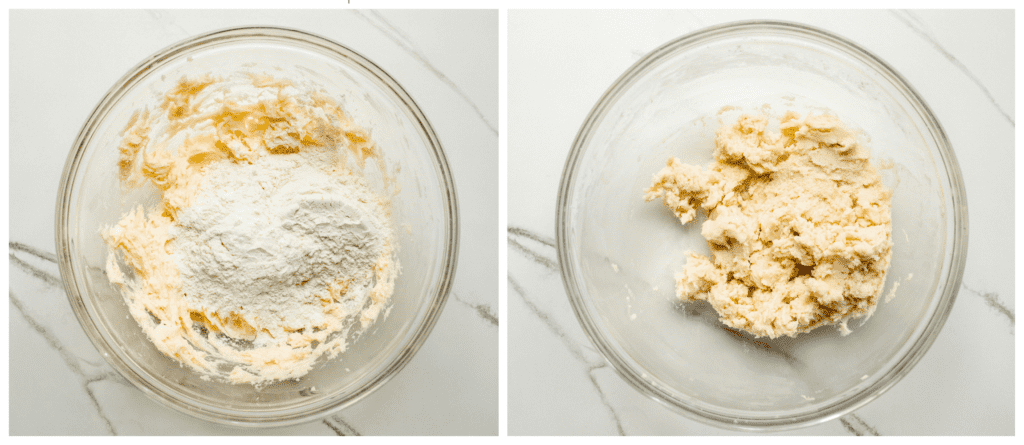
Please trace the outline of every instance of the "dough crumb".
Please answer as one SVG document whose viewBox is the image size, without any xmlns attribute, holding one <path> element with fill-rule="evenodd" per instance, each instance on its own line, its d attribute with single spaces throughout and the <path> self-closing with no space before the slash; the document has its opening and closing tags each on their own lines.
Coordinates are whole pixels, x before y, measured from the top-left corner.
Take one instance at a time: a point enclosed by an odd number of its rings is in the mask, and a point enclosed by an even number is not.
<svg viewBox="0 0 1024 445">
<path fill-rule="evenodd" d="M 899 281 L 895 281 L 892 287 L 886 297 L 884 301 L 887 303 L 892 300 L 895 296 L 900 283 Z"/>
<path fill-rule="evenodd" d="M 645 201 L 661 200 L 684 225 L 696 218 L 699 209 L 707 213 L 701 232 L 712 252 L 712 258 L 689 251 L 685 267 L 675 275 L 677 296 L 684 301 L 708 300 L 725 324 L 760 337 L 794 336 L 826 324 L 836 325 L 844 336 L 850 332 L 845 323 L 850 319 L 870 315 L 875 309 L 891 259 L 891 191 L 887 190 L 857 134 L 832 115 L 813 114 L 803 117 L 790 110 L 779 119 L 777 132 L 768 128 L 773 119 L 766 115 L 743 115 L 733 124 L 719 128 L 715 138 L 714 161 L 707 170 L 672 157 L 654 177 L 644 196 Z"/>
</svg>

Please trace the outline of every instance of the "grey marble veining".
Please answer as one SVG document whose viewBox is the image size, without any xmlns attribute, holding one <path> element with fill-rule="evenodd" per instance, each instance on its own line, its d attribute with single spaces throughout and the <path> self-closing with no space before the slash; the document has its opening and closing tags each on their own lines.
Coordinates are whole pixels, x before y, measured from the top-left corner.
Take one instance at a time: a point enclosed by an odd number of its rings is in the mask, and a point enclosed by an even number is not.
<svg viewBox="0 0 1024 445">
<path fill-rule="evenodd" d="M 996 110 L 1005 117 L 1010 124 L 1015 126 L 1014 118 L 998 104 L 989 89 L 973 74 L 969 68 L 941 45 L 927 27 L 912 11 L 904 10 L 890 11 L 893 15 L 930 44 L 934 49 L 937 52 L 947 59 L 950 64 L 958 69 L 972 81 L 982 92 L 988 99 Z"/>
<path fill-rule="evenodd" d="M 459 297 L 457 293 L 452 292 L 451 295 L 457 302 L 473 309 L 481 319 L 496 327 L 499 325 L 499 320 L 492 307 L 486 304 L 477 304 L 469 302 Z"/>
<path fill-rule="evenodd" d="M 555 249 L 554 239 L 550 237 L 543 237 L 521 228 L 509 227 L 508 245 L 516 251 L 524 255 L 531 260 L 544 267 L 554 271 L 558 270 L 557 262 L 553 259 L 554 255 L 549 256 L 541 253 L 524 245 L 525 240 L 530 240 L 540 244 L 550 249 Z"/>
<path fill-rule="evenodd" d="M 849 432 L 857 436 L 864 436 L 868 435 L 875 436 L 880 436 L 877 430 L 866 423 L 859 417 L 855 414 L 850 414 L 840 418 L 839 421 Z"/>
<path fill-rule="evenodd" d="M 509 15 L 509 90 L 522 94 L 509 101 L 509 129 L 529 129 L 531 133 L 509 134 L 509 205 L 508 218 L 509 434 L 688 435 L 722 435 L 745 434 L 693 422 L 643 395 L 625 382 L 592 346 L 575 319 L 561 283 L 553 234 L 556 195 L 566 154 L 589 108 L 615 77 L 649 51 L 672 38 L 703 27 L 737 20 L 776 19 L 807 23 L 849 38 L 886 60 L 911 82 L 937 115 L 953 145 L 968 189 L 971 226 L 967 267 L 958 299 L 941 334 L 914 369 L 885 394 L 854 412 L 809 428 L 779 433 L 785 435 L 851 435 L 855 436 L 959 434 L 996 435 L 1014 434 L 1013 369 L 1014 323 L 1013 278 L 1004 266 L 1013 262 L 1012 248 L 1001 242 L 1011 221 L 990 212 L 1003 209 L 1001 185 L 1012 184 L 1012 167 L 986 168 L 989 159 L 1013 158 L 1013 114 L 999 105 L 1012 102 L 1012 64 L 1012 30 L 1004 27 L 1006 20 L 989 20 L 1001 12 L 907 11 L 714 11 L 511 11 Z M 1006 55 L 1006 59 L 963 58 L 965 48 L 983 47 L 989 56 Z M 752 343 L 793 366 L 800 366 L 796 357 Z M 952 20 L 955 14 L 959 35 L 935 20 Z M 526 105 L 556 103 L 549 113 Z M 547 80 L 531 74 L 538 69 L 547 69 Z M 978 77 L 979 69 L 1006 69 Z M 623 31 L 630 26 L 644 28 L 643 34 Z M 945 46 L 943 41 L 957 41 L 957 48 Z M 588 76 L 575 76 L 576 70 L 586 70 Z M 735 341 L 753 341 L 737 334 Z M 577 24 L 568 30 L 563 23 Z"/>
<path fill-rule="evenodd" d="M 200 423 L 155 404 L 112 370 L 86 339 L 66 302 L 52 247 L 53 201 L 66 150 L 92 105 L 123 71 L 149 53 L 190 35 L 239 24 L 268 23 L 307 29 L 379 53 L 366 55 L 386 66 L 425 109 L 450 111 L 451 116 L 426 111 L 454 162 L 462 202 L 490 202 L 495 197 L 472 194 L 458 163 L 498 140 L 498 114 L 454 73 L 460 68 L 428 50 L 440 41 L 428 25 L 412 28 L 392 11 L 279 12 L 239 11 L 233 12 L 137 11 L 103 26 L 103 12 L 88 12 L 88 23 L 68 12 L 22 14 L 12 28 L 12 109 L 22 112 L 12 116 L 10 284 L 11 434 L 274 434 L 362 435 L 496 430 L 496 389 L 489 387 L 497 354 L 473 349 L 484 358 L 472 371 L 488 378 L 470 383 L 479 396 L 428 409 L 450 414 L 418 411 L 423 399 L 451 397 L 460 387 L 425 388 L 445 374 L 437 371 L 470 345 L 456 343 L 466 334 L 496 341 L 499 322 L 509 326 L 509 423 L 512 434 L 736 434 L 688 420 L 645 397 L 623 381 L 587 339 L 571 311 L 561 283 L 553 234 L 554 201 L 565 153 L 590 105 L 619 73 L 664 40 L 698 28 L 727 21 L 765 17 L 800 21 L 835 31 L 862 44 L 891 63 L 913 83 L 937 113 L 957 151 L 970 195 L 971 253 L 958 300 L 940 337 L 914 371 L 879 399 L 848 415 L 792 434 L 876 436 L 906 434 L 1014 434 L 1013 373 L 1015 314 L 1012 274 L 994 280 L 988 271 L 1013 262 L 1012 247 L 989 254 L 980 247 L 999 243 L 1006 234 L 990 228 L 999 220 L 989 210 L 1005 204 L 993 178 L 1002 182 L 1007 170 L 989 167 L 986 158 L 1013 157 L 1014 110 L 999 104 L 1012 103 L 1012 86 L 987 81 L 980 66 L 948 46 L 950 30 L 929 21 L 938 12 L 898 11 L 857 11 L 838 14 L 819 11 L 623 11 L 644 33 L 619 34 L 620 41 L 589 33 L 586 44 L 604 47 L 610 65 L 561 87 L 581 94 L 577 104 L 533 91 L 515 91 L 560 114 L 536 127 L 535 147 L 509 144 L 509 169 L 518 173 L 509 177 L 507 317 L 499 317 L 492 281 L 461 272 L 434 334 L 408 368 L 376 394 L 338 414 L 296 427 L 256 432 Z M 64 43 L 69 67 L 96 65 L 72 89 L 46 74 L 69 70 L 57 61 L 39 56 L 30 66 L 41 84 L 54 85 L 52 93 L 13 88 L 26 78 L 17 71 L 19 23 L 62 35 L 86 36 L 93 32 L 102 44 Z M 28 106 L 26 94 L 39 103 L 64 98 L 55 120 L 69 123 L 40 131 L 31 146 L 49 150 L 40 160 L 22 156 L 17 148 L 27 146 L 33 118 L 41 111 Z M 97 48 L 118 40 L 117 22 L 138 35 L 105 64 L 94 64 L 106 54 Z M 467 226 L 463 238 L 490 245 L 494 228 Z M 989 22 L 970 14 L 961 23 L 980 36 L 991 36 Z M 459 263 L 479 263 L 484 254 L 463 247 Z M 538 67 L 510 59 L 509 69 L 542 70 L 551 66 Z M 461 139 L 468 124 L 488 138 Z M 888 45 L 878 26 L 909 46 Z M 536 206 L 524 206 L 515 193 L 526 193 Z M 996 40 L 977 42 L 1002 49 L 1008 43 Z M 510 47 L 520 31 L 510 26 Z M 981 132 L 1001 136 L 991 144 Z M 958 115 L 965 106 L 979 113 Z M 413 417 L 423 423 L 396 421 Z M 64 410 L 48 409 L 59 402 Z"/>
<path fill-rule="evenodd" d="M 59 355 L 67 367 L 78 379 L 79 383 L 86 393 L 107 431 L 111 434 L 116 435 L 117 431 L 103 410 L 90 385 L 100 381 L 108 381 L 123 385 L 129 385 L 121 376 L 109 368 L 101 367 L 99 371 L 87 372 L 81 365 L 82 358 L 76 356 L 54 335 L 41 323 L 29 315 L 21 300 L 11 291 L 9 297 L 10 304 L 16 313 L 39 335 L 43 338 L 48 346 Z M 51 285 L 60 286 L 60 280 L 48 274 L 25 264 L 24 269 L 31 270 L 31 274 L 37 277 L 45 277 L 44 282 Z M 98 365 L 92 362 L 93 367 Z"/>
<path fill-rule="evenodd" d="M 53 219 L 57 187 L 68 149 L 92 107 L 125 71 L 151 53 L 192 35 L 238 25 L 277 25 L 305 30 L 348 45 L 387 70 L 415 100 L 438 133 L 457 183 L 460 203 L 493 202 L 492 184 L 477 184 L 472 162 L 497 162 L 496 103 L 495 78 L 480 73 L 496 69 L 497 48 L 463 43 L 489 39 L 497 30 L 496 11 L 353 11 L 349 10 L 215 11 L 56 10 L 50 11 L 13 11 L 10 48 L 13 120 L 10 142 L 11 219 L 9 252 L 10 364 L 10 434 L 123 435 L 199 434 L 204 435 L 272 434 L 316 435 L 497 434 L 497 299 L 493 280 L 478 271 L 497 271 L 495 253 L 480 249 L 462 249 L 459 260 L 470 263 L 477 274 L 457 274 L 447 304 L 430 335 L 407 366 L 386 384 L 357 403 L 333 415 L 296 426 L 270 429 L 241 429 L 200 421 L 152 401 L 108 366 L 83 332 L 64 294 L 53 246 Z M 464 223 L 460 231 L 463 245 L 493 243 L 492 229 Z M 449 48 L 482 61 L 478 66 L 459 65 L 458 61 L 418 47 Z M 473 212 L 478 220 L 496 220 L 497 209 Z M 444 33 L 438 33 L 431 23 L 448 23 Z"/>
<path fill-rule="evenodd" d="M 439 69 L 432 64 L 416 47 L 415 43 L 399 29 L 390 23 L 381 13 L 374 11 L 357 11 L 353 11 L 376 28 L 413 56 L 429 71 L 472 107 L 475 113 L 482 123 L 487 126 L 494 135 L 498 134 L 496 124 L 489 121 L 474 100 Z"/>
<path fill-rule="evenodd" d="M 1000 300 L 999 296 L 993 292 L 981 292 L 973 289 L 962 283 L 962 288 L 966 290 L 971 294 L 982 298 L 985 302 L 988 305 L 997 312 L 1003 315 L 1008 319 L 1010 327 L 1014 327 L 1015 317 L 1014 312 L 1006 307 Z"/>
<path fill-rule="evenodd" d="M 562 342 L 568 353 L 584 367 L 587 377 L 603 406 L 608 411 L 618 434 L 623 436 L 631 434 L 625 428 L 618 412 L 605 393 L 595 373 L 599 370 L 612 370 L 607 362 L 588 342 L 582 345 L 568 336 L 564 327 L 550 315 L 533 303 L 523 288 L 509 272 L 508 281 L 510 298 L 520 298 L 532 315 L 538 319 Z M 554 248 L 554 243 L 551 237 L 540 235 L 521 228 L 509 227 L 508 243 L 510 247 L 515 246 L 515 250 L 525 258 L 537 265 L 554 271 L 558 270 L 557 263 L 543 254 L 527 248 L 516 239 L 528 239 L 550 248 Z M 855 414 L 849 414 L 839 418 L 838 422 L 850 433 L 856 435 L 880 435 L 876 429 Z M 758 348 L 765 348 L 766 353 L 779 356 L 788 364 L 798 368 L 804 366 L 796 358 L 784 351 L 771 348 L 761 342 L 746 337 L 731 329 L 723 327 L 722 329 L 733 333 L 735 341 L 760 343 Z M 681 305 L 679 307 L 693 307 Z M 625 382 L 612 382 L 616 384 Z"/>
<path fill-rule="evenodd" d="M 339 436 L 359 436 L 362 435 L 350 425 L 343 420 L 340 416 L 334 415 L 324 419 L 322 423 L 332 430 Z"/>
<path fill-rule="evenodd" d="M 36 278 L 52 286 L 60 286 L 61 282 L 59 278 L 34 266 L 19 258 L 14 254 L 10 252 L 9 256 L 11 264 L 22 269 Z M 13 242 L 10 249 L 15 249 Z"/>
</svg>

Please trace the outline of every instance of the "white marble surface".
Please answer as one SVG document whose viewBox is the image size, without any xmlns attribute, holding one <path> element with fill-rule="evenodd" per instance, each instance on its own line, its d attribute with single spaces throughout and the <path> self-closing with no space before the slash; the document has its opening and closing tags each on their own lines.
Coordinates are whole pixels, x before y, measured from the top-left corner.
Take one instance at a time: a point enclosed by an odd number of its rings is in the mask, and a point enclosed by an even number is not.
<svg viewBox="0 0 1024 445">
<path fill-rule="evenodd" d="M 498 11 L 238 11 L 14 11 L 10 13 L 10 344 L 10 435 L 58 434 L 63 435 L 232 434 L 492 435 L 498 432 L 498 387 L 497 254 L 493 236 L 497 225 L 498 111 Z M 54 212 L 58 184 L 67 154 L 80 128 L 94 106 L 119 77 L 145 57 L 173 43 L 196 34 L 232 26 L 255 24 L 288 26 L 319 34 L 355 49 L 389 72 L 415 99 L 434 127 L 447 154 L 456 181 L 462 222 L 458 270 L 451 297 L 427 341 L 403 371 L 369 397 L 331 417 L 292 427 L 266 430 L 237 429 L 197 420 L 156 403 L 114 373 L 83 333 L 65 297 L 54 258 Z"/>
<path fill-rule="evenodd" d="M 554 238 L 556 196 L 564 162 L 574 138 L 591 107 L 616 78 L 644 54 L 674 38 L 706 26 L 742 19 L 768 18 L 802 22 L 841 34 L 880 56 L 910 81 L 938 116 L 956 152 L 968 193 L 970 228 L 967 267 L 957 301 L 939 337 L 911 373 L 881 397 L 853 413 L 815 427 L 784 433 L 815 435 L 1014 435 L 1014 249 L 1012 240 L 1014 228 L 1014 12 L 930 11 L 902 12 L 878 11 L 830 12 L 772 11 L 510 11 L 508 15 L 508 430 L 509 434 L 660 435 L 689 434 L 713 435 L 734 433 L 686 419 L 640 394 L 619 377 L 587 339 L 572 312 L 558 272 Z"/>
</svg>

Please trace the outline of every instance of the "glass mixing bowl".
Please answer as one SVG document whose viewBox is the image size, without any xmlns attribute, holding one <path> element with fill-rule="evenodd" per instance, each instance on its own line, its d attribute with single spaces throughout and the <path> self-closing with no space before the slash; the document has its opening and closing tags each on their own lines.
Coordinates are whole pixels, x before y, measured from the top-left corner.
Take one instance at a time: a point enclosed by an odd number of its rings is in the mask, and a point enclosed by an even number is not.
<svg viewBox="0 0 1024 445">
<path fill-rule="evenodd" d="M 587 335 L 625 380 L 646 395 L 690 417 L 722 427 L 749 430 L 778 430 L 820 423 L 850 412 L 874 399 L 908 373 L 934 341 L 952 307 L 964 269 L 968 228 L 965 192 L 955 155 L 936 117 L 904 79 L 880 59 L 841 37 L 799 24 L 757 21 L 728 24 L 698 31 L 657 48 L 626 71 L 599 100 L 580 129 L 564 168 L 557 206 L 557 245 L 562 277 L 574 310 Z M 893 253 L 883 295 L 898 287 L 891 302 L 880 302 L 872 318 L 851 320 L 852 335 L 844 336 L 829 326 L 793 338 L 761 339 L 725 327 L 708 303 L 681 303 L 675 296 L 673 274 L 683 268 L 686 249 L 709 254 L 698 220 L 685 226 L 658 201 L 647 203 L 641 199 L 652 178 L 672 155 L 691 165 L 707 165 L 712 159 L 715 129 L 735 113 L 758 110 L 811 112 L 829 111 L 867 134 L 873 159 L 892 195 Z"/>
<path fill-rule="evenodd" d="M 113 86 L 85 123 L 70 152 L 62 177 L 56 214 L 56 240 L 60 271 L 71 304 L 87 335 L 112 366 L 147 395 L 175 409 L 200 418 L 236 425 L 281 426 L 321 417 L 356 402 L 390 379 L 408 362 L 422 344 L 440 314 L 452 284 L 458 245 L 458 212 L 453 180 L 443 150 L 427 119 L 409 95 L 386 72 L 356 52 L 324 38 L 295 30 L 263 27 L 245 27 L 214 32 L 191 38 L 158 52 L 132 69 Z M 383 154 L 389 172 L 396 172 L 401 192 L 394 199 L 392 209 L 401 268 L 387 317 L 379 320 L 334 360 L 322 360 L 302 379 L 274 383 L 258 390 L 251 386 L 203 380 L 199 374 L 158 352 L 131 316 L 119 290 L 110 284 L 104 267 L 108 249 L 99 235 L 101 228 L 112 225 L 137 204 L 155 202 L 156 194 L 122 194 L 117 167 L 119 134 L 134 111 L 152 103 L 154 95 L 168 90 L 184 75 L 227 74 L 236 72 L 270 73 L 276 77 L 319 83 L 360 126 L 368 129 Z M 368 167 L 366 174 L 372 185 L 383 191 L 381 176 Z"/>
</svg>

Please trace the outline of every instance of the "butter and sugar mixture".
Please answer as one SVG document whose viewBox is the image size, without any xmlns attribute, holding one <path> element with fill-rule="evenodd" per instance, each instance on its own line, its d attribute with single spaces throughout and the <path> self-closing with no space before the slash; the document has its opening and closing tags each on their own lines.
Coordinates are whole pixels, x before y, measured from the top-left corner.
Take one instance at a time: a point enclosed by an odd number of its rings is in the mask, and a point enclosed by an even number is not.
<svg viewBox="0 0 1024 445">
<path fill-rule="evenodd" d="M 136 112 L 123 133 L 118 170 L 125 188 L 151 186 L 159 193 L 159 202 L 149 207 L 139 206 L 101 233 L 111 249 L 106 270 L 112 282 L 122 287 L 130 312 L 158 350 L 203 374 L 236 383 L 261 384 L 304 376 L 321 356 L 334 357 L 345 350 L 349 332 L 367 328 L 386 310 L 398 271 L 390 212 L 391 192 L 374 190 L 362 173 L 370 161 L 378 167 L 387 184 L 383 160 L 368 131 L 358 126 L 335 101 L 314 88 L 265 75 L 241 74 L 224 77 L 183 78 L 152 107 Z M 119 256 L 131 274 L 124 276 Z"/>
</svg>

